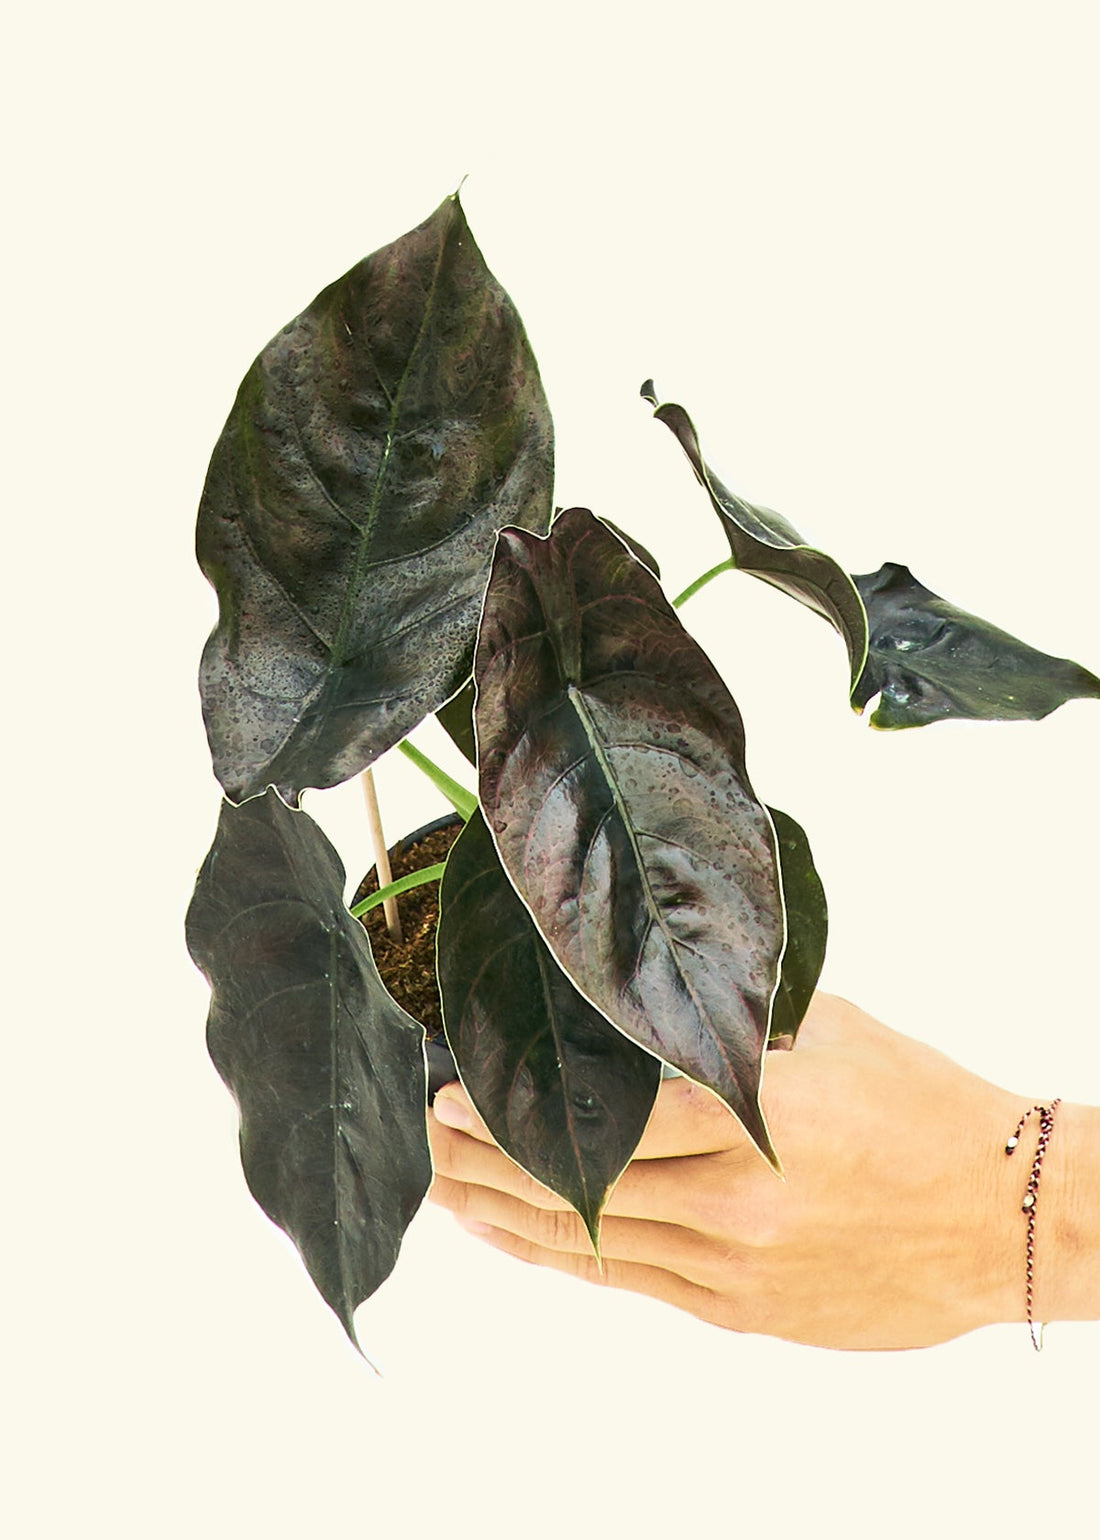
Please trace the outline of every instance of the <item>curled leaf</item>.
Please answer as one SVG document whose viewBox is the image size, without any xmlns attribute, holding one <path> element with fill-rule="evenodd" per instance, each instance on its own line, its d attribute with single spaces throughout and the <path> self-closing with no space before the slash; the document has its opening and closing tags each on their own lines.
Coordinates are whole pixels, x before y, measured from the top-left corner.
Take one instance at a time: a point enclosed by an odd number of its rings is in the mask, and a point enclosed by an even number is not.
<svg viewBox="0 0 1100 1540">
<path fill-rule="evenodd" d="M 873 727 L 893 730 L 951 718 L 994 720 L 1039 720 L 1071 698 L 1100 698 L 1100 679 L 1078 664 L 1040 652 L 985 621 L 954 606 L 922 585 L 905 566 L 887 562 L 875 573 L 853 578 L 867 609 L 870 626 L 870 649 L 865 669 L 852 700 L 859 710 L 881 691 L 881 699 L 870 720 Z"/>
<path fill-rule="evenodd" d="M 704 460 L 695 427 L 686 411 L 676 403 L 658 404 L 652 380 L 642 386 L 642 397 L 655 406 L 654 416 L 675 435 L 721 522 L 737 567 L 787 592 L 829 621 L 844 639 L 849 659 L 851 686 L 854 690 L 866 660 L 868 640 L 866 615 L 854 582 L 833 558 L 806 543 L 797 530 L 775 511 L 748 503 L 727 489 Z"/>
<path fill-rule="evenodd" d="M 673 431 L 721 520 L 737 566 L 789 592 L 829 619 L 846 640 L 851 668 L 851 703 L 858 712 L 879 692 L 882 698 L 870 721 L 876 728 L 909 728 L 952 717 L 991 720 L 1038 720 L 1071 698 L 1100 696 L 1100 679 L 1075 663 L 1039 652 L 979 618 L 953 606 L 919 583 L 905 566 L 887 562 L 875 574 L 848 576 L 833 559 L 808 547 L 791 525 L 772 510 L 751 506 L 726 489 L 704 462 L 693 423 L 679 405 L 657 405 L 652 381 L 646 381 L 641 394 L 657 408 L 654 415 Z"/>
</svg>

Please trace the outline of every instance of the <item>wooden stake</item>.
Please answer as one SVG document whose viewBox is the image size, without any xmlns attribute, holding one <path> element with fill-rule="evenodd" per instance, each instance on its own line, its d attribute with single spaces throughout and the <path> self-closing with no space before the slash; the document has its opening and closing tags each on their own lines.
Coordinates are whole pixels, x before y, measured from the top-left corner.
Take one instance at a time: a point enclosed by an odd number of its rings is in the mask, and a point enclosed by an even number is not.
<svg viewBox="0 0 1100 1540">
<path fill-rule="evenodd" d="M 379 805 L 372 771 L 369 767 L 361 773 L 367 809 L 368 822 L 374 854 L 379 888 L 389 885 L 393 879 L 382 824 Z M 404 940 L 396 898 L 392 897 L 383 901 L 383 912 L 389 936 L 397 944 Z"/>
</svg>

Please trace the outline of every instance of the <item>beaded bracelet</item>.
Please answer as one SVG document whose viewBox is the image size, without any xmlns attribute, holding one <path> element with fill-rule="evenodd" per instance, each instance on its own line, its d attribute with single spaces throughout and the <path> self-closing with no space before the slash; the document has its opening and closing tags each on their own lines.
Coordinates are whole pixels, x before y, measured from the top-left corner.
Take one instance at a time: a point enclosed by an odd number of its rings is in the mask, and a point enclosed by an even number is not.
<svg viewBox="0 0 1100 1540">
<path fill-rule="evenodd" d="M 1033 1314 L 1034 1235 L 1042 1164 L 1052 1133 L 1055 1113 L 1062 1099 L 1058 1098 L 1049 1105 L 1037 1104 L 1024 1113 L 1005 1147 L 1005 1154 L 1011 1156 L 1017 1148 L 1024 1126 L 1032 1114 L 1037 1112 L 1040 1116 L 1040 1130 L 1038 1143 L 1021 1209 L 1027 1217 L 1026 1273 L 1026 1316 L 1033 1348 L 1040 1352 L 1042 1345 L 1043 1327 L 1041 1323 L 1037 1336 Z"/>
</svg>

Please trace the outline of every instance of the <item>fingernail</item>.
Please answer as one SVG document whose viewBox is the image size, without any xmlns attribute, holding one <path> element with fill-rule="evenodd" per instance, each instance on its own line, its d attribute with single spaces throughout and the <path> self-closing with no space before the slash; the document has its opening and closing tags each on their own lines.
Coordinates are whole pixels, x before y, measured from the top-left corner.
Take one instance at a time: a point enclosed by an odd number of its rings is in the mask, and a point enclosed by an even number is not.
<svg viewBox="0 0 1100 1540">
<path fill-rule="evenodd" d="M 469 1110 L 465 1103 L 456 1097 L 441 1094 L 436 1096 L 433 1105 L 433 1110 L 438 1120 L 447 1126 L 458 1129 L 466 1129 L 472 1126 L 472 1118 Z"/>
</svg>

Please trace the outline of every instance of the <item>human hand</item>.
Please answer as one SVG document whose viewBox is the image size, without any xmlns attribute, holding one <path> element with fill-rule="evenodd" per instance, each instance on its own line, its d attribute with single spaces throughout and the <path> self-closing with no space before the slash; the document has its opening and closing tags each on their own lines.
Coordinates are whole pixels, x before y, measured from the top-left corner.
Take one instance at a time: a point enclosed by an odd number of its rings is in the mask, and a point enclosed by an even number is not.
<svg viewBox="0 0 1100 1540">
<path fill-rule="evenodd" d="M 1004 1157 L 1004 1143 L 1029 1101 L 993 1086 L 928 1047 L 888 1029 L 843 999 L 817 994 L 792 1052 L 767 1056 L 762 1103 L 787 1181 L 771 1172 L 734 1117 L 710 1092 L 685 1079 L 666 1080 L 635 1157 L 611 1193 L 601 1227 L 602 1274 L 576 1213 L 499 1151 L 457 1081 L 438 1093 L 429 1123 L 436 1177 L 430 1196 L 492 1245 L 514 1256 L 595 1282 L 655 1296 L 720 1326 L 836 1348 L 888 1349 L 932 1345 L 992 1322 L 1023 1319 L 1024 1230 L 1020 1207 L 1028 1167 Z M 1053 1150 L 1042 1183 L 1044 1215 L 1056 1204 Z M 1036 1262 L 1036 1318 L 1041 1320 L 1045 1277 L 1042 1248 Z"/>
</svg>

